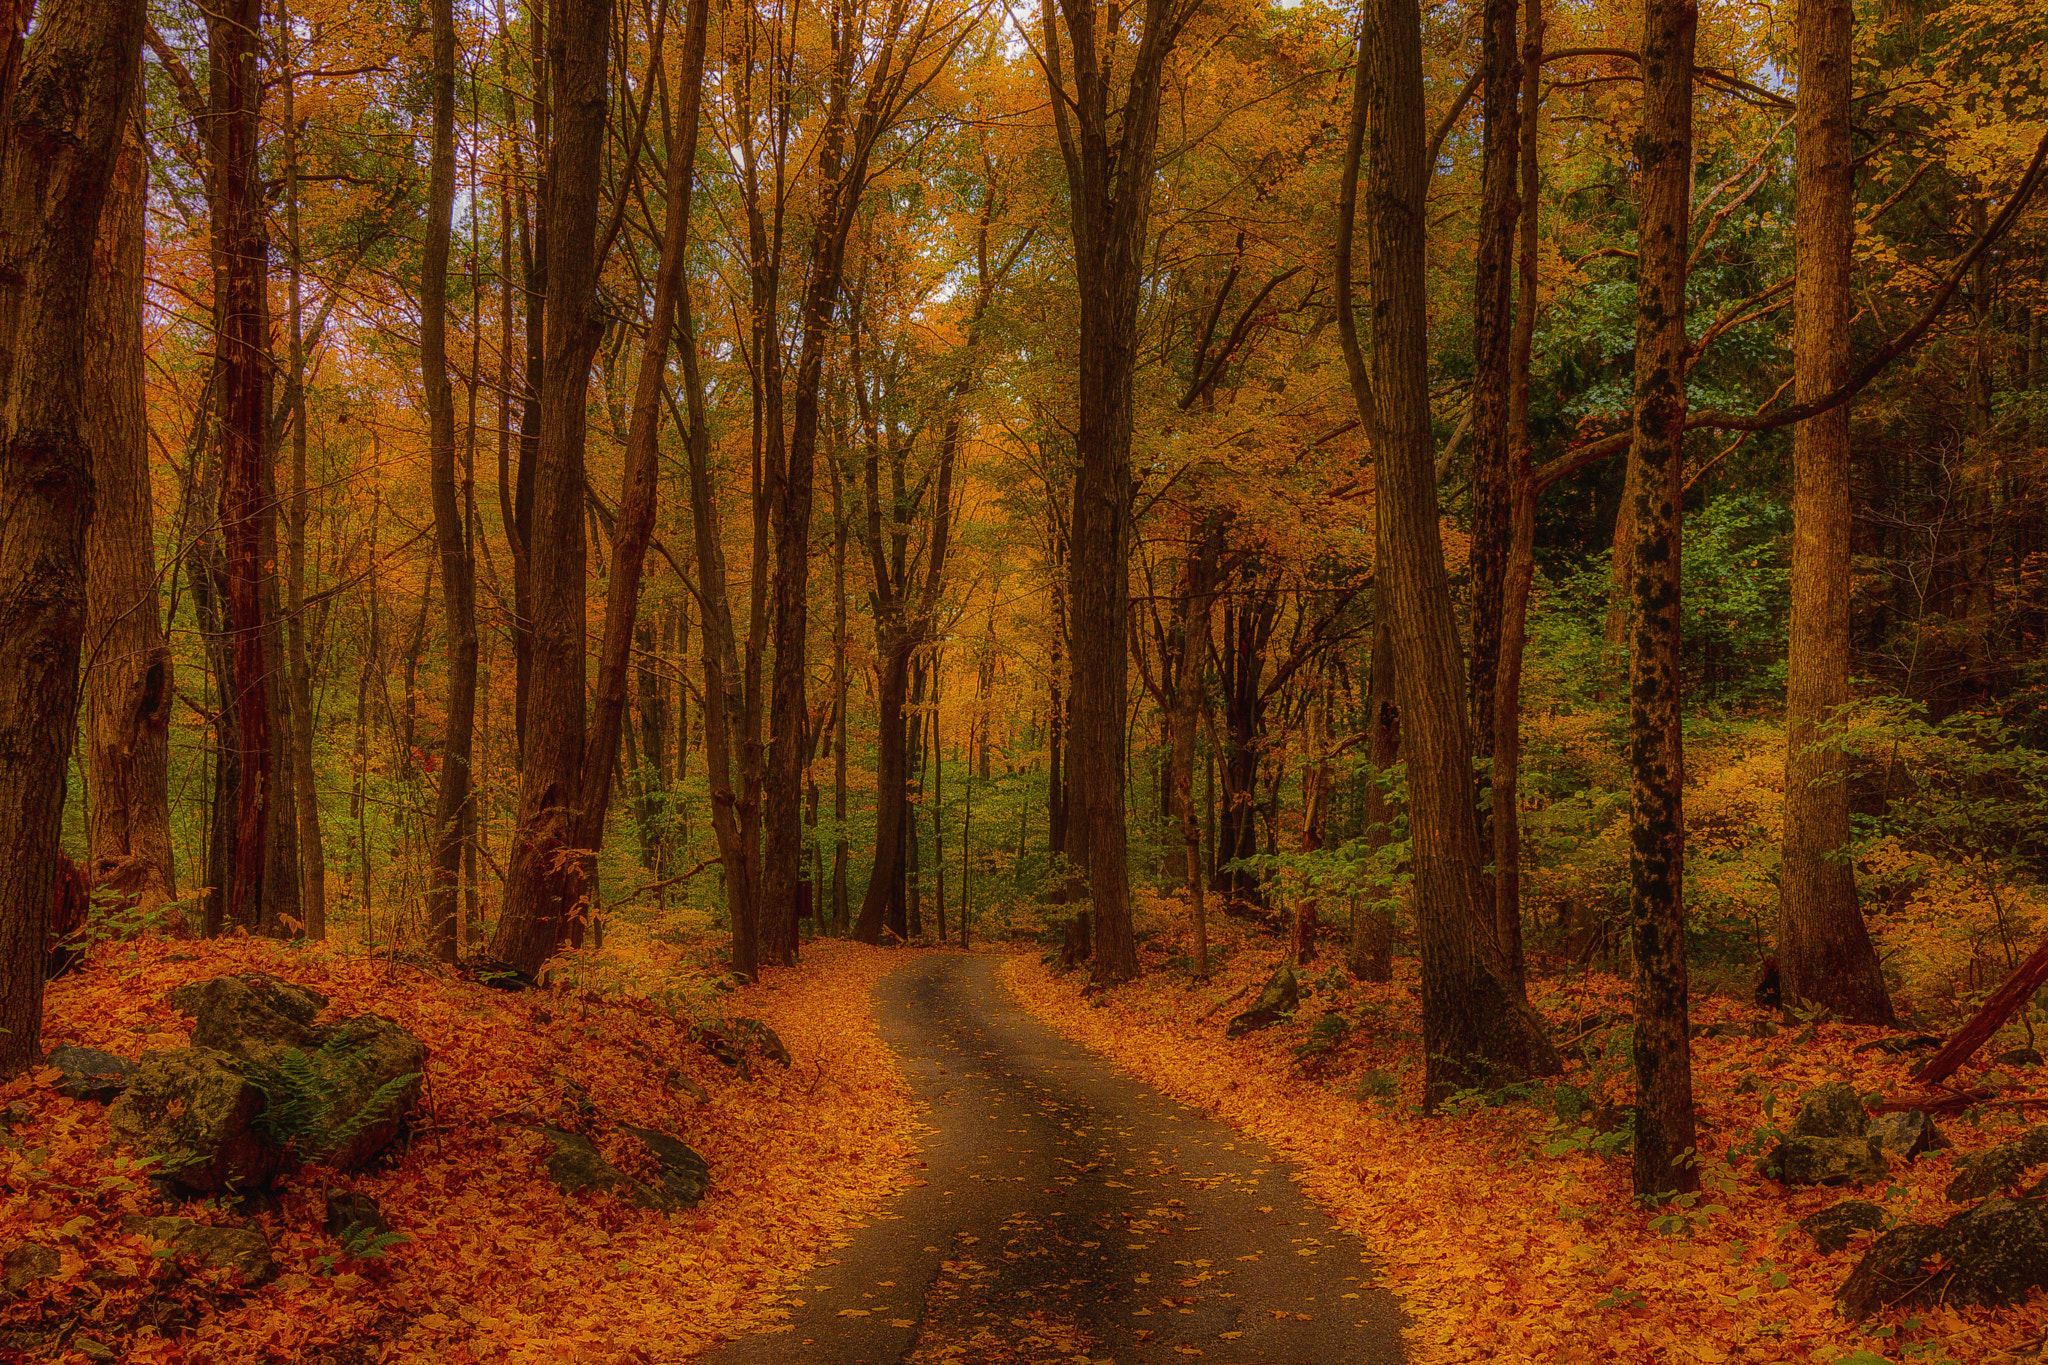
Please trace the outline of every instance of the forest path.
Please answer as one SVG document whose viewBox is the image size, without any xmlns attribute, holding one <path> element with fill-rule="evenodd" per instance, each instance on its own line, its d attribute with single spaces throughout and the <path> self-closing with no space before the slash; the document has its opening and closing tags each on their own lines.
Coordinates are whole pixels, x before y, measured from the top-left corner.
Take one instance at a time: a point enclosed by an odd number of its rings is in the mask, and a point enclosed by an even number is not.
<svg viewBox="0 0 2048 1365">
<path fill-rule="evenodd" d="M 703 1358 L 718 1365 L 805 1361 L 833 1365 L 960 1361 L 1038 1365 L 1079 1360 L 1210 1365 L 1370 1365 L 1401 1361 L 1399 1306 L 1376 1282 L 1364 1247 L 1307 1200 L 1271 1150 L 1221 1122 L 1200 1117 L 1027 1015 L 995 977 L 1001 957 L 952 954 L 922 957 L 876 986 L 877 1016 L 927 1112 L 926 1182 L 892 1199 L 846 1246 L 791 1287 L 791 1328 L 737 1341 Z"/>
</svg>

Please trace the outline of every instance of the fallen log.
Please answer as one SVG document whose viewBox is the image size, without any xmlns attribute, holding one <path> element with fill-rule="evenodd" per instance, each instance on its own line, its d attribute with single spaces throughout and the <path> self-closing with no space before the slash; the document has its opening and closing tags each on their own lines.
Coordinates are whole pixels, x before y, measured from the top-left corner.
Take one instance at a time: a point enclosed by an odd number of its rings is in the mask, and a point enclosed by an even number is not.
<svg viewBox="0 0 2048 1365">
<path fill-rule="evenodd" d="M 1910 1074 L 1924 1085 L 1936 1086 L 1953 1073 L 2024 1004 L 2048 978 L 2048 939 L 2016 969 L 1970 1020 L 1921 1068 Z"/>
</svg>

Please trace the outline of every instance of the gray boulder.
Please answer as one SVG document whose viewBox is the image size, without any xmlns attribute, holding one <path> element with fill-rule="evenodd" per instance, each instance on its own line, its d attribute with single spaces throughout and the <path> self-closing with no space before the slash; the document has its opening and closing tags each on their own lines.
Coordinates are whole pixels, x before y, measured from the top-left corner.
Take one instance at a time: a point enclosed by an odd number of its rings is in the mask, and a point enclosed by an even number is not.
<svg viewBox="0 0 2048 1365">
<path fill-rule="evenodd" d="M 1945 1196 L 1950 1202 L 1961 1203 L 1981 1198 L 2018 1181 L 2028 1169 L 2048 1162 L 2048 1124 L 2033 1128 L 2014 1141 L 1957 1160 L 1959 1171 L 1946 1188 Z"/>
<path fill-rule="evenodd" d="M 256 1121 L 265 1106 L 265 1097 L 230 1056 L 206 1047 L 144 1052 L 128 1088 L 108 1114 L 115 1139 L 159 1160 L 164 1174 L 186 1190 L 210 1193 L 257 1186 L 268 1180 L 284 1163 L 283 1147 L 260 1129 Z"/>
<path fill-rule="evenodd" d="M 286 1085 L 307 1116 L 294 1144 L 300 1151 L 341 1172 L 360 1169 L 394 1143 L 420 1099 L 426 1054 L 425 1045 L 395 1022 L 379 1015 L 363 1015 L 341 1022 L 314 1051 L 299 1050 L 288 1062 L 275 1051 L 252 1062 L 252 1070 L 277 1099 L 277 1084 Z"/>
<path fill-rule="evenodd" d="M 1856 1233 L 1863 1231 L 1881 1231 L 1885 1226 L 1886 1216 L 1882 1207 L 1868 1201 L 1852 1199 L 1841 1201 L 1800 1220 L 1799 1226 L 1810 1235 L 1821 1250 L 1830 1254 L 1844 1250 Z"/>
<path fill-rule="evenodd" d="M 693 1206 L 701 1200 L 711 1185 L 709 1165 L 699 1153 L 671 1135 L 655 1130 L 620 1123 L 620 1129 L 640 1141 L 656 1159 L 660 1173 L 660 1188 L 651 1192 L 661 1197 L 664 1211 Z"/>
<path fill-rule="evenodd" d="M 1843 1316 L 1859 1322 L 1878 1310 L 1909 1303 L 2000 1306 L 2019 1303 L 2035 1288 L 2048 1287 L 2048 1202 L 2032 1197 L 2015 1200 L 1996 1196 L 1961 1212 L 1941 1224 L 1908 1224 L 1878 1238 L 1836 1294 Z M 1938 1256 L 1939 1268 L 1930 1272 L 1926 1263 Z"/>
<path fill-rule="evenodd" d="M 1845 1082 L 1836 1081 L 1824 1084 L 1802 1094 L 1791 1134 L 1795 1137 L 1831 1138 L 1861 1138 L 1866 1132 L 1869 1120 L 1854 1089 Z"/>
<path fill-rule="evenodd" d="M 123 1233 L 140 1235 L 162 1244 L 176 1256 L 187 1258 L 204 1268 L 228 1270 L 237 1274 L 245 1285 L 260 1285 L 274 1276 L 277 1269 L 267 1240 L 255 1229 L 213 1226 L 182 1218 L 131 1216 L 121 1220 Z"/>
<path fill-rule="evenodd" d="M 1939 1132 L 1925 1111 L 1914 1110 L 1881 1115 L 1871 1121 L 1869 1131 L 1890 1159 L 1909 1162 L 1926 1152 L 1945 1148 L 1951 1145 Z"/>
<path fill-rule="evenodd" d="M 551 1182 L 565 1194 L 575 1196 L 596 1192 L 610 1193 L 644 1208 L 663 1208 L 663 1197 L 606 1160 L 585 1136 L 554 1128 L 542 1128 L 542 1135 L 548 1151 L 543 1163 Z"/>
<path fill-rule="evenodd" d="M 67 1044 L 54 1049 L 45 1057 L 45 1063 L 63 1073 L 55 1088 L 59 1094 L 71 1099 L 110 1103 L 126 1089 L 136 1069 L 134 1062 L 103 1051 Z"/>
<path fill-rule="evenodd" d="M 1861 1185 L 1883 1179 L 1889 1168 L 1875 1137 L 1828 1137 L 1793 1136 L 1780 1143 L 1758 1165 L 1759 1172 L 1774 1177 L 1784 1184 L 1801 1186 L 1854 1184 Z"/>
<path fill-rule="evenodd" d="M 263 972 L 224 976 L 174 989 L 165 998 L 166 1003 L 195 1018 L 192 1043 L 246 1057 L 263 1048 L 315 1048 L 324 1039 L 315 1021 L 329 1002 L 320 993 Z"/>
<path fill-rule="evenodd" d="M 1253 1007 L 1233 1017 L 1226 1026 L 1225 1037 L 1234 1039 L 1271 1025 L 1298 1006 L 1300 995 L 1299 979 L 1291 965 L 1282 965 L 1270 978 Z"/>
</svg>

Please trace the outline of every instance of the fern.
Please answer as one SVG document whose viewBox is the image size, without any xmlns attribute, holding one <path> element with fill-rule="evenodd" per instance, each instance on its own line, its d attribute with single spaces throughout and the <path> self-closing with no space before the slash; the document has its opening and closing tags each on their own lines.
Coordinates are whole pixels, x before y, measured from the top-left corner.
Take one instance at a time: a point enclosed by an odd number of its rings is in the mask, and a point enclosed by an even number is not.
<svg viewBox="0 0 2048 1365">
<path fill-rule="evenodd" d="M 250 1065 L 250 1080 L 265 1095 L 266 1103 L 255 1121 L 258 1128 L 281 1145 L 292 1146 L 317 1159 L 341 1150 L 394 1109 L 408 1087 L 420 1080 L 420 1073 L 409 1073 L 386 1082 L 350 1114 L 338 1115 L 334 1111 L 349 1087 L 348 1072 L 362 1073 L 362 1063 L 346 1054 L 354 1035 L 352 1027 L 344 1027 L 311 1055 L 297 1048 L 285 1048 L 272 1059 Z"/>
</svg>

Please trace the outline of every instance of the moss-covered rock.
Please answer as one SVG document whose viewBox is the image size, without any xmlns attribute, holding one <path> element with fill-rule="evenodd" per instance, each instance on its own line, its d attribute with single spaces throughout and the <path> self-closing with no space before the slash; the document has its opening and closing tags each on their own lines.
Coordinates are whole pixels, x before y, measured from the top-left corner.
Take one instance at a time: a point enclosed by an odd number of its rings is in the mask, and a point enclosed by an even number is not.
<svg viewBox="0 0 2048 1365">
<path fill-rule="evenodd" d="M 1824 1084 L 1800 1095 L 1798 1112 L 1791 1130 L 1793 1137 L 1832 1138 L 1862 1138 L 1870 1122 L 1859 1097 L 1849 1083 L 1837 1081 Z"/>
<path fill-rule="evenodd" d="M 1836 1294 L 1843 1315 L 1858 1322 L 1881 1309 L 1908 1303 L 1999 1306 L 2017 1304 L 2034 1288 L 2048 1287 L 2048 1201 L 2031 1197 L 2016 1200 L 1996 1196 L 1959 1213 L 1941 1224 L 1910 1224 L 1887 1233 L 1874 1244 Z"/>
<path fill-rule="evenodd" d="M 1299 1003 L 1300 982 L 1292 966 L 1283 964 L 1270 978 L 1252 1008 L 1233 1017 L 1226 1026 L 1225 1037 L 1236 1038 L 1269 1026 L 1294 1010 Z"/>
<path fill-rule="evenodd" d="M 114 1138 L 159 1161 L 162 1173 L 186 1189 L 210 1194 L 259 1186 L 279 1169 L 286 1156 L 282 1147 L 256 1123 L 266 1104 L 263 1092 L 245 1075 L 233 1057 L 206 1047 L 144 1052 L 126 1091 L 108 1114 Z"/>
<path fill-rule="evenodd" d="M 1758 1166 L 1758 1171 L 1787 1185 L 1804 1186 L 1818 1185 L 1865 1184 L 1882 1179 L 1890 1169 L 1875 1137 L 1831 1137 L 1793 1136 L 1780 1143 Z"/>
<path fill-rule="evenodd" d="M 2048 1125 L 2038 1125 L 2013 1141 L 1957 1160 L 1958 1172 L 1946 1188 L 1945 1195 L 1951 1202 L 1961 1203 L 1981 1198 L 2003 1188 L 2017 1183 L 2028 1169 L 2048 1162 Z"/>
<path fill-rule="evenodd" d="M 1888 1219 L 1880 1206 L 1865 1200 L 1850 1199 L 1841 1201 L 1800 1220 L 1799 1226 L 1810 1235 L 1822 1251 L 1832 1253 L 1843 1250 L 1858 1232 L 1883 1230 Z"/>
<path fill-rule="evenodd" d="M 276 1267 L 267 1239 L 251 1228 L 213 1226 L 182 1218 L 132 1216 L 122 1220 L 122 1231 L 163 1245 L 176 1256 L 189 1259 L 204 1268 L 233 1271 L 246 1286 L 264 1283 L 275 1275 Z"/>
</svg>

